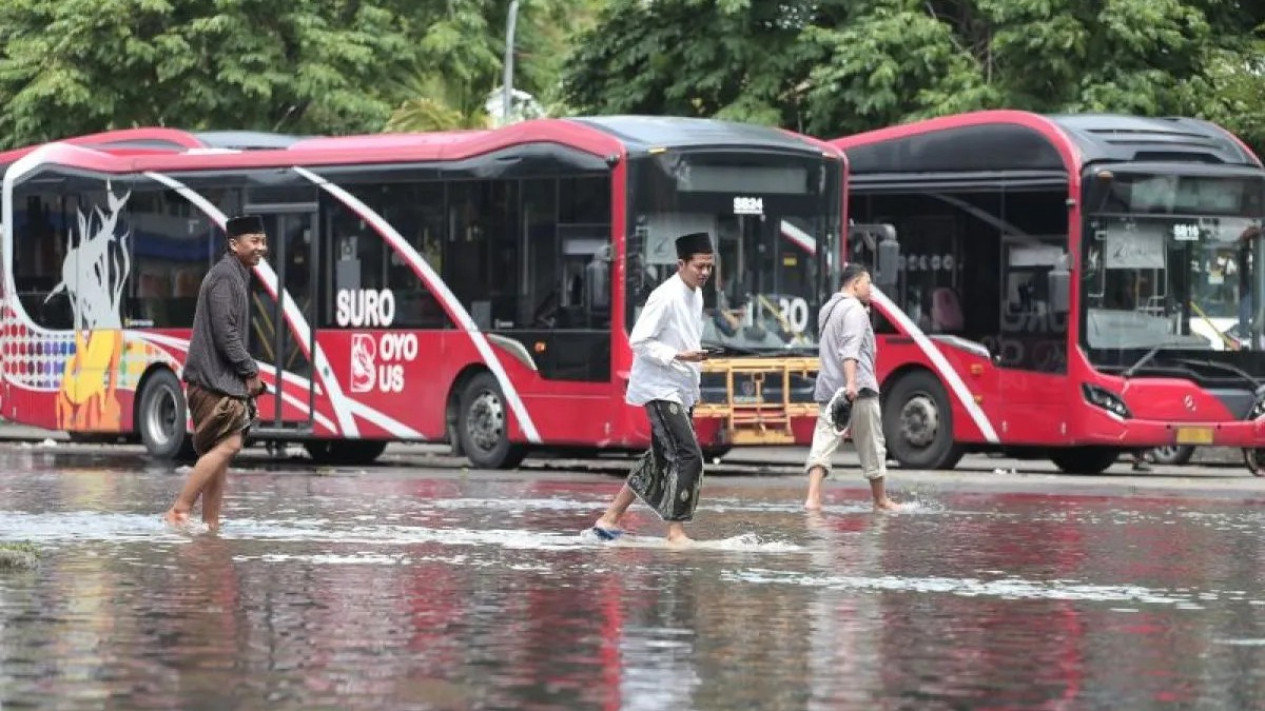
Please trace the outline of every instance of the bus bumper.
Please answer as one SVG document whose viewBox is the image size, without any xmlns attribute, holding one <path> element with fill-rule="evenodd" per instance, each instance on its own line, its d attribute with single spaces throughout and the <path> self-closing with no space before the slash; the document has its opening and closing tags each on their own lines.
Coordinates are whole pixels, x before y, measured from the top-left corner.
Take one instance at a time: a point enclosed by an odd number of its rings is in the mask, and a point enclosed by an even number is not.
<svg viewBox="0 0 1265 711">
<path fill-rule="evenodd" d="M 1253 420 L 1208 422 L 1177 422 L 1153 420 L 1123 419 L 1104 414 L 1095 414 L 1075 439 L 1076 444 L 1112 446 L 1124 448 L 1146 448 L 1179 445 L 1243 448 L 1265 448 L 1265 418 Z"/>
<path fill-rule="evenodd" d="M 727 357 L 707 360 L 702 365 L 703 374 L 724 383 L 722 398 L 698 404 L 693 411 L 696 429 L 703 448 L 739 446 L 805 445 L 810 444 L 818 410 L 816 403 L 799 399 L 810 397 L 818 365 L 817 358 L 801 357 Z"/>
</svg>

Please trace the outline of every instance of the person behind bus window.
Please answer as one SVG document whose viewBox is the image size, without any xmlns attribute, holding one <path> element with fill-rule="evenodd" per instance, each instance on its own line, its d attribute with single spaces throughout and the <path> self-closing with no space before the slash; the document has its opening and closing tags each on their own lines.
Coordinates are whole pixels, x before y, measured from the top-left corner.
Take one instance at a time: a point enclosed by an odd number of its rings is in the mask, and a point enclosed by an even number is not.
<svg viewBox="0 0 1265 711">
<path fill-rule="evenodd" d="M 667 539 L 672 545 L 689 542 L 683 524 L 693 519 L 703 479 L 703 457 L 692 423 L 692 410 L 700 395 L 701 362 L 708 358 L 701 346 L 703 323 L 703 298 L 701 289 L 714 269 L 714 250 L 708 233 L 692 233 L 677 239 L 678 273 L 653 290 L 629 337 L 634 357 L 626 395 L 627 404 L 645 407 L 651 424 L 651 448 L 635 464 L 626 482 L 592 530 L 603 539 L 613 539 L 622 533 L 622 517 L 637 497 L 652 507 L 668 525 Z"/>
<path fill-rule="evenodd" d="M 589 262 L 584 266 L 587 297 L 587 304 L 591 310 L 599 312 L 610 310 L 610 286 L 609 282 L 610 264 L 610 245 L 604 245 L 594 254 Z"/>
<path fill-rule="evenodd" d="M 198 297 L 184 375 L 188 406 L 194 425 L 193 446 L 199 457 L 178 497 L 163 518 L 171 526 L 187 525 L 192 508 L 201 496 L 203 522 L 212 530 L 218 529 L 228 465 L 241 448 L 255 415 L 254 398 L 264 391 L 257 364 L 246 349 L 246 328 L 249 317 L 249 289 L 250 269 L 259 264 L 268 252 L 262 217 L 250 215 L 227 220 L 228 251 L 204 278 Z"/>
<path fill-rule="evenodd" d="M 1253 271 L 1249 266 L 1254 245 L 1254 241 L 1261 238 L 1262 232 L 1259 226 L 1251 225 L 1240 235 L 1238 254 L 1239 303 L 1238 307 L 1239 337 L 1251 350 L 1257 345 L 1252 343 L 1251 330 L 1254 306 L 1252 276 Z"/>
</svg>

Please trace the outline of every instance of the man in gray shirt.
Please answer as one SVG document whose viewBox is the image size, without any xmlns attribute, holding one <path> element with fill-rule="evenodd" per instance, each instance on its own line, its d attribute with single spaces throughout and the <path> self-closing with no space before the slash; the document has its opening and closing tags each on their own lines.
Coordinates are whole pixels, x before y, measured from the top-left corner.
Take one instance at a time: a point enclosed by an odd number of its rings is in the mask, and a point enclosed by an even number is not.
<svg viewBox="0 0 1265 711">
<path fill-rule="evenodd" d="M 854 263 L 843 268 L 841 288 L 819 311 L 819 370 L 814 396 L 819 405 L 819 415 L 805 469 L 810 477 L 805 509 L 818 510 L 822 504 L 822 483 L 832 469 L 832 457 L 849 430 L 860 460 L 863 475 L 869 480 L 875 510 L 894 510 L 899 507 L 885 493 L 886 454 L 879 397 L 879 387 L 875 371 L 876 343 L 868 309 L 872 290 L 871 277 L 867 267 Z M 841 398 L 851 404 L 848 422 L 835 422 L 831 414 L 831 404 Z"/>
<path fill-rule="evenodd" d="M 186 525 L 191 511 L 201 495 L 203 521 L 211 531 L 217 529 L 228 467 L 232 459 L 241 449 L 254 416 L 253 398 L 264 391 L 256 363 L 246 349 L 246 331 L 249 320 L 249 289 L 250 269 L 259 264 L 268 252 L 262 217 L 251 215 L 227 220 L 228 251 L 208 273 L 202 282 L 195 311 L 192 335 L 184 371 L 189 412 L 194 424 L 194 448 L 199 457 L 177 499 L 163 518 L 170 526 Z"/>
</svg>

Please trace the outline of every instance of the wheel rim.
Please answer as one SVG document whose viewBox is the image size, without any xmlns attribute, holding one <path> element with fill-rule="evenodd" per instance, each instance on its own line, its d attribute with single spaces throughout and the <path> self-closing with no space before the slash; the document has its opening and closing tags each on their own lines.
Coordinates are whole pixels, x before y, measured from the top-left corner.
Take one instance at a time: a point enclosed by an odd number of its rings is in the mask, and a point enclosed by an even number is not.
<svg viewBox="0 0 1265 711">
<path fill-rule="evenodd" d="M 505 415 L 502 402 L 495 392 L 483 391 L 472 402 L 466 424 L 466 429 L 470 442 L 481 451 L 488 452 L 496 448 L 503 438 L 505 427 Z"/>
<path fill-rule="evenodd" d="M 912 446 L 923 448 L 930 446 L 935 440 L 939 427 L 939 417 L 938 408 L 933 398 L 925 393 L 917 393 L 908 399 L 899 412 L 901 438 Z"/>
<path fill-rule="evenodd" d="M 1251 473 L 1255 476 L 1260 477 L 1265 476 L 1265 469 L 1262 468 L 1262 462 L 1265 461 L 1265 449 L 1244 449 L 1245 461 Z"/>
<path fill-rule="evenodd" d="M 1163 460 L 1170 461 L 1176 459 L 1180 453 L 1181 447 L 1176 445 L 1172 446 L 1168 446 L 1156 447 L 1152 450 L 1157 460 Z"/>
<path fill-rule="evenodd" d="M 177 420 L 177 405 L 175 392 L 167 387 L 162 387 L 157 391 L 146 416 L 146 426 L 155 445 L 164 446 L 173 440 L 176 434 Z"/>
</svg>

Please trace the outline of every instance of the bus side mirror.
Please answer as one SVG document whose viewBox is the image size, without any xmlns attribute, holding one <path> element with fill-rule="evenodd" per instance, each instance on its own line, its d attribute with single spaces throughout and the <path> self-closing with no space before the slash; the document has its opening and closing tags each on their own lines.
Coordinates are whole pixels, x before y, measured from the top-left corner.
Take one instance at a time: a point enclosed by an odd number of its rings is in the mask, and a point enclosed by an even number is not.
<svg viewBox="0 0 1265 711">
<path fill-rule="evenodd" d="M 1065 254 L 1047 275 L 1049 303 L 1051 311 L 1057 313 L 1067 313 L 1070 309 L 1070 295 L 1071 273 L 1067 263 L 1067 258 Z"/>
<path fill-rule="evenodd" d="M 881 288 L 890 289 L 895 287 L 898 281 L 898 265 L 900 254 L 900 247 L 895 238 L 894 230 L 892 230 L 891 237 L 879 242 L 877 252 L 876 276 L 875 280 Z"/>
<path fill-rule="evenodd" d="M 860 241 L 874 254 L 875 264 L 871 265 L 874 270 L 873 281 L 881 288 L 897 285 L 900 248 L 896 238 L 896 230 L 891 224 L 873 224 L 851 225 L 849 229 L 849 244 L 854 244 Z"/>
</svg>

